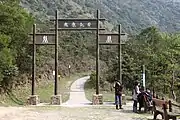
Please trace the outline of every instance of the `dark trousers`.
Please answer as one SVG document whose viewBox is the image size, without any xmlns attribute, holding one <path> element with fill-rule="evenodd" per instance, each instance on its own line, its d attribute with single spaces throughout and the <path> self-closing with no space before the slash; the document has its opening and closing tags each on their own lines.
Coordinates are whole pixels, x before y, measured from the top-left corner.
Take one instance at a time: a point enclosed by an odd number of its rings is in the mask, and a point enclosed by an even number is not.
<svg viewBox="0 0 180 120">
<path fill-rule="evenodd" d="M 133 107 L 133 112 L 137 112 L 137 105 L 138 101 L 136 100 L 134 100 Z"/>
<path fill-rule="evenodd" d="M 121 107 L 122 103 L 122 96 L 117 94 L 115 94 L 115 103 L 116 105 L 120 105 Z"/>
</svg>

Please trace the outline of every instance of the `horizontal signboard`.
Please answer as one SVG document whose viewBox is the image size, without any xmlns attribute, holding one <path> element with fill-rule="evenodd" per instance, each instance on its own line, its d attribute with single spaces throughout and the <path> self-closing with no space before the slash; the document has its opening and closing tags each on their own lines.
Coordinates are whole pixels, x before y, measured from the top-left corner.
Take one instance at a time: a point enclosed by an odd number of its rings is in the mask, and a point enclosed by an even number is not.
<svg viewBox="0 0 180 120">
<path fill-rule="evenodd" d="M 53 34 L 36 34 L 35 37 L 35 44 L 55 44 L 55 35 Z M 30 44 L 33 44 L 33 36 L 31 36 L 31 40 Z M 32 35 L 32 34 L 31 33 L 31 35 Z"/>
<path fill-rule="evenodd" d="M 97 28 L 97 21 L 59 21 L 59 26 L 57 27 L 62 28 Z"/>
<path fill-rule="evenodd" d="M 117 34 L 100 34 L 100 38 L 99 43 L 106 43 L 111 44 L 109 43 L 115 44 L 119 44 L 119 35 Z M 124 44 L 125 44 L 125 43 L 127 40 L 127 34 L 123 34 L 122 36 L 121 34 L 121 43 Z"/>
</svg>

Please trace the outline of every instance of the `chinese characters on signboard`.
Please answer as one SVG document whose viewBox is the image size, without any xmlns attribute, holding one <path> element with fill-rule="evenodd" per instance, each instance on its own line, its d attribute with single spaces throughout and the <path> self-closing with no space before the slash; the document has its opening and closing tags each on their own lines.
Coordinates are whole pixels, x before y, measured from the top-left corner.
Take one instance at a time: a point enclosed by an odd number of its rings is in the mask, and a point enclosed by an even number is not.
<svg viewBox="0 0 180 120">
<path fill-rule="evenodd" d="M 100 38 L 99 42 L 102 43 L 113 43 L 118 44 L 119 42 L 119 35 L 117 34 L 118 35 L 114 34 L 110 35 L 112 34 L 100 34 Z M 121 43 L 124 44 L 127 40 L 127 34 L 123 34 L 125 35 L 121 35 Z"/>
<path fill-rule="evenodd" d="M 49 35 L 43 34 L 45 35 L 41 34 L 36 34 L 36 40 L 35 44 L 55 44 L 55 36 L 53 35 Z M 30 44 L 34 44 L 33 43 L 32 40 L 33 42 L 33 38 L 31 35 L 31 40 Z"/>
<path fill-rule="evenodd" d="M 95 21 L 59 21 L 59 28 L 97 28 L 97 22 Z"/>
</svg>

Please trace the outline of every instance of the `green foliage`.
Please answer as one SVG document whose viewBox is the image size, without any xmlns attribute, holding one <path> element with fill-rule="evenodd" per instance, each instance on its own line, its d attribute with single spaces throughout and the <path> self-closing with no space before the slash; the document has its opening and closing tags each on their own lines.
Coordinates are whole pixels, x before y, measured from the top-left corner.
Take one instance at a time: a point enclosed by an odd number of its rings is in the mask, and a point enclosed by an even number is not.
<svg viewBox="0 0 180 120">
<path fill-rule="evenodd" d="M 31 1 L 21 0 L 21 5 L 26 7 L 29 11 L 34 13 L 33 15 L 37 17 L 37 22 L 45 21 L 46 25 L 41 24 L 37 27 L 41 27 L 40 31 L 47 31 L 50 24 L 46 21 L 48 16 L 54 15 L 54 11 L 58 8 L 60 17 L 85 17 L 91 18 L 96 15 L 95 9 L 100 8 L 102 16 L 108 19 L 111 24 L 117 24 L 121 23 L 123 27 L 123 31 L 127 31 L 129 33 L 135 33 L 140 32 L 139 34 L 132 36 L 122 49 L 122 64 L 123 74 L 122 72 L 123 83 L 125 87 L 131 89 L 135 80 L 142 81 L 142 65 L 146 65 L 146 84 L 148 88 L 165 93 L 169 93 L 173 90 L 177 90 L 179 86 L 179 78 L 180 76 L 177 71 L 179 71 L 180 55 L 179 43 L 180 39 L 179 34 L 163 33 L 159 31 L 168 31 L 172 32 L 179 30 L 178 23 L 179 25 L 178 12 L 180 7 L 174 7 L 175 5 L 168 2 L 161 1 L 115 0 L 107 0 L 99 2 L 92 0 L 73 0 L 65 1 L 63 0 L 50 2 L 47 0 L 40 1 L 42 0 Z M 1 55 L 0 64 L 0 82 L 1 88 L 9 90 L 17 83 L 24 82 L 16 80 L 16 76 L 30 71 L 32 47 L 28 45 L 28 40 L 27 35 L 31 30 L 33 19 L 26 11 L 19 6 L 19 0 L 0 0 L 0 57 Z M 94 70 L 95 66 L 96 45 L 94 32 L 82 32 L 61 32 L 59 40 L 59 73 L 62 76 L 67 76 L 69 72 L 68 66 L 71 65 L 70 73 L 90 70 Z M 118 63 L 118 57 L 117 47 L 107 46 L 106 47 L 102 46 L 100 49 L 100 87 L 106 89 L 110 89 L 106 84 L 112 84 L 119 74 Z M 45 46 L 37 48 L 37 70 L 38 74 L 51 74 L 52 70 L 54 70 L 54 47 Z M 95 88 L 96 80 L 95 73 L 92 73 L 90 81 L 88 82 L 92 88 Z M 111 25 L 111 29 L 115 30 L 118 28 Z M 163 19 L 157 16 L 164 14 Z M 176 6 L 180 6 L 179 2 L 177 2 Z M 159 26 L 159 29 L 158 29 L 154 26 Z M 145 27 L 155 25 L 147 28 Z M 168 24 L 166 23 L 173 23 L 174 24 Z M 163 86 L 159 86 L 160 83 Z"/>
<path fill-rule="evenodd" d="M 179 62 L 180 51 L 179 47 L 180 43 L 180 38 L 179 34 L 174 34 L 162 33 L 156 28 L 153 26 L 143 30 L 140 34 L 132 37 L 126 44 L 121 47 L 123 47 L 122 52 L 122 72 L 123 70 L 122 78 L 124 86 L 128 89 L 132 89 L 134 81 L 138 80 L 142 83 L 142 65 L 145 65 L 146 71 L 146 87 L 152 90 L 154 89 L 157 93 L 162 96 L 167 95 L 173 96 L 172 91 L 176 92 L 176 96 L 179 96 L 178 87 L 179 87 L 180 77 L 179 73 L 180 67 L 180 60 Z M 117 47 L 112 48 L 110 47 L 107 52 L 106 46 L 100 49 L 102 57 L 101 55 L 100 59 L 106 63 L 107 67 L 101 74 L 102 77 L 100 78 L 101 88 L 107 82 L 112 85 L 115 79 L 118 79 L 119 72 L 117 54 Z M 95 75 L 96 74 L 92 73 L 91 78 L 88 84 L 93 88 L 95 81 Z"/>
<path fill-rule="evenodd" d="M 179 83 L 179 77 L 177 73 L 179 73 L 180 66 L 179 62 L 180 50 L 179 48 L 180 40 L 179 34 L 175 34 L 161 33 L 157 28 L 153 27 L 149 27 L 149 28 L 142 30 L 142 32 L 134 37 L 124 46 L 123 59 L 123 80 L 127 88 L 133 88 L 129 86 L 131 86 L 133 82 L 132 81 L 137 79 L 142 82 L 142 65 L 146 65 L 146 87 L 151 89 L 152 90 L 154 89 L 156 92 L 162 95 L 167 94 L 173 94 L 169 91 L 177 91 L 177 86 L 174 85 Z"/>
<path fill-rule="evenodd" d="M 123 30 L 129 33 L 136 33 L 141 31 L 141 30 L 153 25 L 157 26 L 163 31 L 173 32 L 178 31 L 180 30 L 179 23 L 180 25 L 179 18 L 180 3 L 176 1 L 168 0 L 158 0 L 154 1 L 150 0 L 67 0 L 69 1 L 63 0 L 57 0 L 49 2 L 49 0 L 21 0 L 22 4 L 22 6 L 26 8 L 36 16 L 39 20 L 44 21 L 48 19 L 48 17 L 50 17 L 55 14 L 55 10 L 57 9 L 59 10 L 59 14 L 61 18 L 64 17 L 87 17 L 91 18 L 96 15 L 96 10 L 100 8 L 101 14 L 101 16 L 106 18 L 108 22 L 112 23 L 111 24 L 110 28 L 114 28 L 117 29 L 115 25 L 120 24 L 122 24 Z"/>
<path fill-rule="evenodd" d="M 0 85 L 1 87 L 0 92 L 3 92 L 10 91 L 13 86 L 17 83 L 15 77 L 19 74 L 19 70 L 21 72 L 26 72 L 28 71 L 24 71 L 23 66 L 26 66 L 25 62 L 24 62 L 28 55 L 26 50 L 28 41 L 27 40 L 27 34 L 30 30 L 33 20 L 31 16 L 23 9 L 19 6 L 19 1 L 17 0 L 10 0 L 6 1 L 2 1 L 0 5 L 0 55 L 1 56 L 0 63 Z"/>
<path fill-rule="evenodd" d="M 90 78 L 87 82 L 86 84 L 86 88 L 91 89 L 95 89 L 96 87 L 96 73 L 94 72 L 92 72 L 90 76 Z"/>
<path fill-rule="evenodd" d="M 151 89 L 155 88 L 159 91 L 164 91 L 169 93 L 171 86 L 172 79 L 172 75 L 173 71 L 177 71 L 179 68 L 179 51 L 178 46 L 179 42 L 179 36 L 174 34 L 164 33 L 159 32 L 161 31 L 174 32 L 179 30 L 179 9 L 180 3 L 172 1 L 167 0 L 163 1 L 121 0 L 105 0 L 101 1 L 87 0 L 73 0 L 65 1 L 63 0 L 50 2 L 47 0 L 36 0 L 35 2 L 22 0 L 22 6 L 29 6 L 26 8 L 30 11 L 33 11 L 35 16 L 38 16 L 40 22 L 48 19 L 47 15 L 48 16 L 54 15 L 54 11 L 58 8 L 60 17 L 81 17 L 92 18 L 96 13 L 95 9 L 100 9 L 101 13 L 101 16 L 106 18 L 111 24 L 109 29 L 117 30 L 117 27 L 112 25 L 121 23 L 123 27 L 123 31 L 134 34 L 134 33 L 141 32 L 137 35 L 134 35 L 127 43 L 126 45 L 123 45 L 123 57 L 122 61 L 123 75 L 123 83 L 126 87 L 132 89 L 133 81 L 138 79 L 140 82 L 142 78 L 142 65 L 146 65 L 146 77 L 147 87 L 151 88 Z M 91 39 L 95 37 L 90 33 L 82 35 L 79 33 L 69 33 L 65 32 L 61 34 L 60 48 L 61 52 L 59 52 L 60 68 L 61 74 L 66 75 L 67 68 L 68 64 L 73 66 L 72 71 L 87 69 L 87 67 L 94 67 L 96 63 L 91 62 L 88 64 L 89 58 L 92 62 L 95 56 L 95 45 Z M 106 47 L 102 47 L 100 51 L 100 58 L 103 68 L 101 64 L 100 72 L 102 76 L 100 77 L 101 83 L 101 87 L 107 82 L 111 83 L 118 78 L 119 71 L 118 68 L 117 51 L 117 47 L 105 51 Z M 42 57 L 40 52 L 38 62 L 43 66 L 45 62 L 41 61 L 49 59 L 46 57 Z M 158 87 L 158 85 L 164 83 L 162 87 Z M 94 83 L 94 78 L 91 82 Z M 153 25 L 153 27 L 148 27 Z M 52 55 L 51 53 L 48 54 Z"/>
<path fill-rule="evenodd" d="M 8 87 L 11 81 L 9 80 L 13 77 L 11 76 L 14 76 L 18 70 L 13 71 L 15 70 L 12 69 L 16 67 L 13 65 L 14 61 L 13 54 L 12 55 L 12 50 L 9 48 L 8 47 L 9 43 L 8 38 L 6 35 L 0 35 L 0 47 L 1 45 L 0 54 L 1 57 L 0 62 L 0 85 L 1 87 L 0 92 L 1 92 L 7 87 Z"/>
</svg>

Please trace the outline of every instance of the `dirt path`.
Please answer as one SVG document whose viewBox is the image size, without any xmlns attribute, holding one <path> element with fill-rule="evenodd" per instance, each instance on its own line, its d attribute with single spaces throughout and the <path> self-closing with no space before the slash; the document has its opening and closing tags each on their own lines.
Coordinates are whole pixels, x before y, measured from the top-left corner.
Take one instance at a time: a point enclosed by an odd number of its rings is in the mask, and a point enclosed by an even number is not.
<svg viewBox="0 0 180 120">
<path fill-rule="evenodd" d="M 143 120 L 152 119 L 152 115 L 150 114 L 137 114 L 132 112 L 132 102 L 130 102 L 123 106 L 124 110 L 115 110 L 115 109 L 114 105 L 97 105 L 99 106 L 87 105 L 87 104 L 92 103 L 85 98 L 84 89 L 84 84 L 87 79 L 89 79 L 89 76 L 87 76 L 79 79 L 72 84 L 71 89 L 70 98 L 67 102 L 60 106 L 38 106 L 18 107 L 0 107 L 0 120 Z"/>
</svg>

